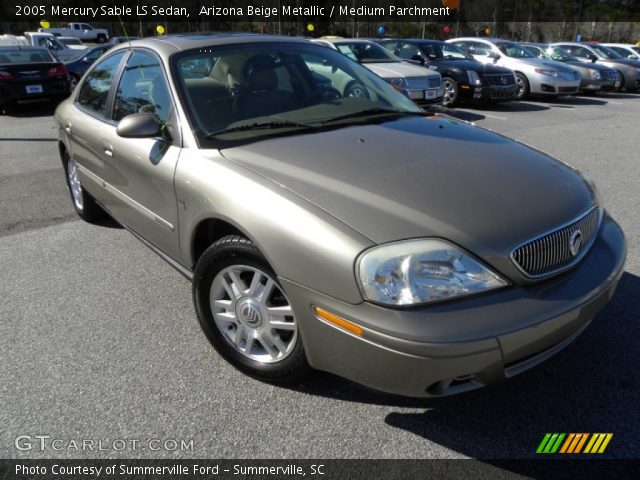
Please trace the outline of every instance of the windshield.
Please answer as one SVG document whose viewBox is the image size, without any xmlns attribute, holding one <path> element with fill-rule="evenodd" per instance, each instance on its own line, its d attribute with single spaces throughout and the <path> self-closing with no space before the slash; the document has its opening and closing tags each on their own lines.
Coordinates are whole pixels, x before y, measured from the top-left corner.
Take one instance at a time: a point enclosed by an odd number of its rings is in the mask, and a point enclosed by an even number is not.
<svg viewBox="0 0 640 480">
<path fill-rule="evenodd" d="M 578 61 L 578 59 L 565 50 L 561 48 L 557 47 L 548 47 L 545 51 L 546 56 L 551 59 L 557 61 L 565 62 L 570 61 Z"/>
<path fill-rule="evenodd" d="M 69 45 L 82 45 L 82 43 L 79 39 L 73 38 L 62 38 L 60 39 L 59 39 L 62 43 L 68 46 Z"/>
<path fill-rule="evenodd" d="M 598 53 L 601 58 L 612 59 L 621 59 L 622 57 L 612 50 L 608 48 L 601 45 L 593 44 L 591 45 L 591 49 L 592 48 Z"/>
<path fill-rule="evenodd" d="M 400 60 L 383 47 L 372 42 L 356 42 L 350 43 L 343 42 L 337 43 L 335 45 L 341 53 L 360 63 L 391 63 L 400 62 Z"/>
<path fill-rule="evenodd" d="M 531 53 L 524 48 L 519 45 L 515 43 L 509 42 L 499 42 L 495 44 L 501 52 L 507 56 L 513 58 L 536 58 Z"/>
<path fill-rule="evenodd" d="M 441 43 L 424 43 L 420 44 L 420 48 L 429 60 L 468 60 L 473 59 L 469 57 L 457 47 L 453 44 Z"/>
<path fill-rule="evenodd" d="M 182 52 L 172 58 L 172 70 L 192 126 L 202 146 L 218 146 L 214 142 L 253 141 L 272 135 L 301 133 L 308 129 L 368 121 L 367 115 L 377 118 L 389 114 L 404 115 L 425 114 L 421 109 L 379 77 L 336 51 L 322 46 L 302 43 L 260 43 L 252 44 L 216 46 Z"/>
<path fill-rule="evenodd" d="M 49 52 L 44 49 L 14 49 L 4 48 L 0 50 L 0 64 L 25 64 L 30 63 L 53 62 L 54 60 Z"/>
<path fill-rule="evenodd" d="M 91 61 L 94 61 L 101 56 L 105 49 L 101 47 L 96 47 L 98 48 L 78 50 L 78 53 L 69 60 L 64 63 L 70 63 L 82 59 L 86 58 Z"/>
</svg>

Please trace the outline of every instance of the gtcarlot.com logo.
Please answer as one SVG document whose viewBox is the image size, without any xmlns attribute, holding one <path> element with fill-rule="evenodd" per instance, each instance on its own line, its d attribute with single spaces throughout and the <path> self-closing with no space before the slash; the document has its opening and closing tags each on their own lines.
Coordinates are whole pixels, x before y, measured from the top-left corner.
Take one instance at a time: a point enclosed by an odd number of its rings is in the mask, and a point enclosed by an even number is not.
<svg viewBox="0 0 640 480">
<path fill-rule="evenodd" d="M 38 450 L 43 451 L 144 451 L 194 451 L 193 440 L 175 439 L 164 439 L 154 438 L 144 439 L 118 438 L 109 440 L 105 439 L 69 439 L 55 438 L 49 435 L 20 435 L 15 438 L 14 446 L 17 450 L 24 451 Z"/>
<path fill-rule="evenodd" d="M 542 454 L 600 454 L 604 453 L 614 435 L 611 433 L 546 433 L 535 453 Z"/>
</svg>

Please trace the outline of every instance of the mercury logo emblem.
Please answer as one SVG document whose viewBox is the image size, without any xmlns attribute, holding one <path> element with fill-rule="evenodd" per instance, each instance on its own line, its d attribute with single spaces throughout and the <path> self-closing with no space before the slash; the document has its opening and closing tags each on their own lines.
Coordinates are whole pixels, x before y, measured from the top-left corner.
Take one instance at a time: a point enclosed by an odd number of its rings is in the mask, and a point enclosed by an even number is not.
<svg viewBox="0 0 640 480">
<path fill-rule="evenodd" d="M 569 249 L 573 257 L 577 256 L 582 246 L 583 240 L 582 232 L 578 229 L 571 234 L 569 241 Z"/>
<path fill-rule="evenodd" d="M 241 321 L 254 328 L 259 327 L 262 323 L 262 319 L 259 306 L 251 299 L 247 299 L 238 306 L 237 313 Z"/>
</svg>

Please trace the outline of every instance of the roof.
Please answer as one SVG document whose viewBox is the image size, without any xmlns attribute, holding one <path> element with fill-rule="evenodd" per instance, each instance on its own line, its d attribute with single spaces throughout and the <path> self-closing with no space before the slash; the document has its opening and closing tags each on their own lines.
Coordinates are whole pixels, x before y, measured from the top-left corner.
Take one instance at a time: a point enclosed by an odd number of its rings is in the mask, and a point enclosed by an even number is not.
<svg viewBox="0 0 640 480">
<path fill-rule="evenodd" d="M 267 43 L 306 43 L 309 41 L 299 38 L 286 36 L 245 33 L 214 32 L 210 33 L 193 33 L 175 34 L 150 37 L 134 40 L 131 43 L 132 46 L 147 46 L 168 54 L 179 51 L 216 46 L 234 44 Z M 128 43 L 118 45 L 113 49 L 128 48 Z"/>
<path fill-rule="evenodd" d="M 356 38 L 344 38 L 340 37 L 338 38 L 325 38 L 317 39 L 329 43 L 335 44 L 342 43 L 361 43 L 365 44 L 370 43 L 376 43 L 368 39 Z"/>
</svg>

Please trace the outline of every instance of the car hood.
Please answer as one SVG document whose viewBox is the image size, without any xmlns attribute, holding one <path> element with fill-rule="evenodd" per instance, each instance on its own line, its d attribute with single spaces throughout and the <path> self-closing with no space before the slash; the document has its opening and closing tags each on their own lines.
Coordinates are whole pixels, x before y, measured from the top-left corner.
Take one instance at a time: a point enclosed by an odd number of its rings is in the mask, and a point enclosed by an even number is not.
<svg viewBox="0 0 640 480">
<path fill-rule="evenodd" d="M 369 69 L 382 78 L 404 78 L 426 76 L 435 76 L 439 74 L 421 66 L 413 65 L 409 63 L 401 62 L 394 62 L 392 63 L 363 63 L 362 65 Z"/>
<path fill-rule="evenodd" d="M 433 116 L 404 118 L 373 125 L 361 125 L 314 133 L 275 138 L 222 150 L 222 155 L 296 193 L 377 243 L 420 237 L 444 237 L 468 249 L 506 274 L 514 272 L 507 255 L 516 245 L 541 233 L 561 225 L 589 208 L 594 202 L 592 188 L 577 171 L 550 157 L 508 138 L 448 117 Z"/>
<path fill-rule="evenodd" d="M 561 63 L 552 60 L 537 58 L 521 58 L 505 57 L 505 62 L 527 66 L 530 68 L 552 68 L 561 71 L 570 72 L 572 71 L 571 67 L 566 66 Z"/>
<path fill-rule="evenodd" d="M 598 61 L 605 63 L 610 63 L 620 65 L 624 65 L 637 68 L 640 67 L 640 62 L 639 62 L 635 60 L 620 58 L 622 59 L 611 59 L 599 58 Z"/>
<path fill-rule="evenodd" d="M 584 62 L 576 60 L 570 60 L 568 61 L 562 62 L 574 68 L 583 68 L 600 71 L 611 70 L 611 68 L 605 65 L 594 63 Z"/>
<path fill-rule="evenodd" d="M 437 62 L 438 65 L 443 66 L 448 66 L 466 70 L 475 70 L 473 71 L 489 74 L 503 74 L 512 73 L 511 69 L 490 64 L 485 64 L 481 62 L 473 60 L 442 60 Z"/>
</svg>

